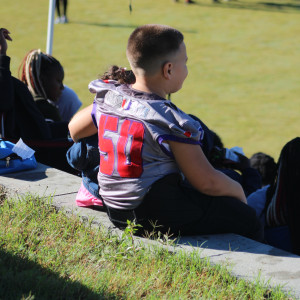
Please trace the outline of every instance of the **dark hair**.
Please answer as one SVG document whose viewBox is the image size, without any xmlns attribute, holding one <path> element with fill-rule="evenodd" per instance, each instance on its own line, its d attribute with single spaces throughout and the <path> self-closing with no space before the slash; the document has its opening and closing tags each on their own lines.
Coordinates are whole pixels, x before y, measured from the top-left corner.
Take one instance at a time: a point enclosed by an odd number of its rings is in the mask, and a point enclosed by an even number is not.
<svg viewBox="0 0 300 300">
<path fill-rule="evenodd" d="M 250 166 L 255 169 L 260 173 L 262 180 L 262 185 L 264 186 L 273 183 L 276 176 L 277 170 L 277 165 L 272 157 L 262 152 L 258 152 L 254 154 L 253 154 L 251 158 L 250 159 Z"/>
<path fill-rule="evenodd" d="M 220 148 L 224 148 L 224 145 L 220 137 L 217 133 L 212 130 L 209 131 L 211 132 L 213 139 L 213 146 L 216 146 Z"/>
<path fill-rule="evenodd" d="M 268 190 L 265 209 L 266 213 L 266 221 L 269 226 L 273 226 L 288 225 L 290 230 L 293 252 L 300 255 L 300 220 L 299 216 L 300 212 L 299 189 L 300 177 L 300 136 L 286 143 L 282 150 L 277 164 L 278 166 L 278 170 L 277 175 L 273 183 Z"/>
<path fill-rule="evenodd" d="M 125 68 L 119 67 L 115 65 L 113 65 L 109 67 L 109 68 L 104 74 L 100 76 L 100 79 L 105 80 L 113 80 L 117 81 L 121 84 L 131 84 L 135 83 L 136 79 L 134 73 L 130 70 L 126 70 Z"/>
<path fill-rule="evenodd" d="M 142 26 L 135 29 L 128 39 L 127 50 L 127 57 L 132 68 L 139 68 L 145 71 L 146 74 L 150 74 L 156 72 L 162 65 L 168 61 L 170 55 L 178 50 L 184 38 L 181 32 L 171 27 L 157 24 L 150 24 Z"/>
<path fill-rule="evenodd" d="M 22 62 L 19 67 L 19 76 L 20 80 L 24 82 L 28 87 L 30 91 L 34 96 L 39 95 L 47 98 L 41 79 L 41 76 L 51 74 L 51 72 L 59 70 L 63 70 L 63 68 L 59 61 L 52 56 L 44 53 L 39 50 L 32 50 L 26 54 Z"/>
</svg>

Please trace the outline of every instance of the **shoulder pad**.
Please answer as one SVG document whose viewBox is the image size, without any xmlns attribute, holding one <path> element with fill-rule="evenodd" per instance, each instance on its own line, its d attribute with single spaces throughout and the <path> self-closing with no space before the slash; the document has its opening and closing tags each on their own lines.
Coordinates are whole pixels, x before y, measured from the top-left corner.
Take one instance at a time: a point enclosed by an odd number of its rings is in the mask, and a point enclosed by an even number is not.
<svg viewBox="0 0 300 300">
<path fill-rule="evenodd" d="M 117 81 L 111 80 L 104 80 L 99 79 L 92 81 L 88 86 L 90 92 L 95 94 L 96 93 L 112 90 L 115 90 L 118 83 Z"/>
</svg>

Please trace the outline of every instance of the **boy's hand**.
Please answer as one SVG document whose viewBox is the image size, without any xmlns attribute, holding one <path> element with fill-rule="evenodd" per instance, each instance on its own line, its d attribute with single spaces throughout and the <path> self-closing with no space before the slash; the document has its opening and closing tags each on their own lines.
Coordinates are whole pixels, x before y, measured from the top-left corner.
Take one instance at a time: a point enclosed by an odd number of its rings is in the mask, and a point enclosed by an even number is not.
<svg viewBox="0 0 300 300">
<path fill-rule="evenodd" d="M 7 49 L 7 42 L 6 40 L 12 41 L 12 39 L 9 35 L 10 33 L 7 29 L 3 28 L 0 28 L 0 54 L 2 55 L 6 55 Z"/>
</svg>

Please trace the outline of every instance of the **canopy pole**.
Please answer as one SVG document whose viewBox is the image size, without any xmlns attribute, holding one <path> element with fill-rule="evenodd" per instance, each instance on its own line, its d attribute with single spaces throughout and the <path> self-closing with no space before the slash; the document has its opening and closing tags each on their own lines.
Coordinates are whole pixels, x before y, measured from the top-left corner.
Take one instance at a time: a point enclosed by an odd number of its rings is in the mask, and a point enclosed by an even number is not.
<svg viewBox="0 0 300 300">
<path fill-rule="evenodd" d="M 52 55 L 53 38 L 54 24 L 55 3 L 55 0 L 49 0 L 49 4 L 48 19 L 47 39 L 46 49 L 46 53 Z"/>
</svg>

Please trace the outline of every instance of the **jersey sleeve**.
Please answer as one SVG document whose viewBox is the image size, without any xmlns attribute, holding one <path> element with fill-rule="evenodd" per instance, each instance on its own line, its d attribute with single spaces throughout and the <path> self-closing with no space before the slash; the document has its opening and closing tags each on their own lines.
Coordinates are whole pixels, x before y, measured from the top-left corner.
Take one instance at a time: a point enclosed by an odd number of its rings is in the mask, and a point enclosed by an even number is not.
<svg viewBox="0 0 300 300">
<path fill-rule="evenodd" d="M 94 99 L 93 106 L 91 114 L 92 119 L 94 124 L 97 129 L 98 129 L 97 118 L 97 114 L 96 116 L 97 112 L 97 105 L 95 100 Z"/>
<path fill-rule="evenodd" d="M 109 90 L 114 88 L 116 83 L 116 81 L 110 80 L 102 80 L 98 79 L 91 82 L 90 83 L 88 87 L 90 92 L 95 95 L 95 97 L 93 103 L 93 107 L 91 115 L 93 120 L 94 125 L 98 128 L 97 119 L 97 104 L 98 104 L 103 101 L 106 94 Z"/>
<path fill-rule="evenodd" d="M 174 141 L 183 143 L 199 145 L 202 146 L 202 142 L 204 135 L 204 131 L 199 122 L 176 107 L 175 105 L 168 101 L 164 103 L 160 103 L 157 105 L 161 106 L 155 109 L 157 113 L 155 117 L 156 122 L 150 122 L 150 129 L 153 133 L 153 136 L 164 152 L 168 155 L 173 156 L 166 142 L 170 141 Z"/>
</svg>

